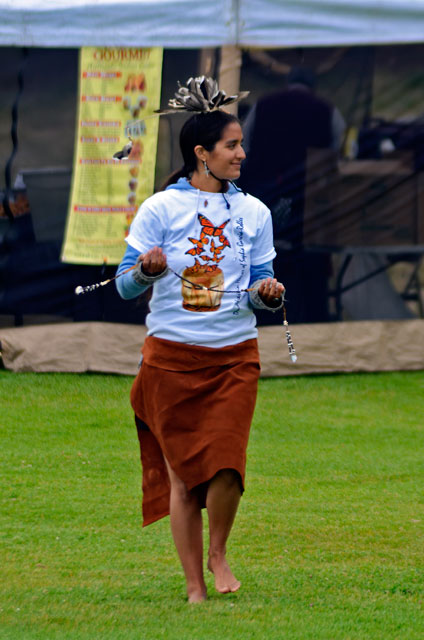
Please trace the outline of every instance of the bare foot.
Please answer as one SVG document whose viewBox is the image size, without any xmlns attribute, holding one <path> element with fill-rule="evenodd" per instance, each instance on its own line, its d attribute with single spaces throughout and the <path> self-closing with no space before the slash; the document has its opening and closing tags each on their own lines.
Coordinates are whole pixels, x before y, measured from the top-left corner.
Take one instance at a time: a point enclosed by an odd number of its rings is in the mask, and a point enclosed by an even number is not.
<svg viewBox="0 0 424 640">
<path fill-rule="evenodd" d="M 207 595 L 206 591 L 197 591 L 189 593 L 188 594 L 188 601 L 190 604 L 195 603 L 199 603 L 204 601 L 207 599 Z"/>
<path fill-rule="evenodd" d="M 208 569 L 214 574 L 215 580 L 215 587 L 218 592 L 223 593 L 231 593 L 235 592 L 240 588 L 241 584 L 234 576 L 226 560 L 225 556 L 210 556 L 208 562 Z"/>
</svg>

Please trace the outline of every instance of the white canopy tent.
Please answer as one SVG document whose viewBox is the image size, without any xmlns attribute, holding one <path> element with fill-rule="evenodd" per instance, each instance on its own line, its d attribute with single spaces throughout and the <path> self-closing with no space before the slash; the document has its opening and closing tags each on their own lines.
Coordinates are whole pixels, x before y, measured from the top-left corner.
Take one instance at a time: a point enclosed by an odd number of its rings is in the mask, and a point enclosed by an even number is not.
<svg viewBox="0 0 424 640">
<path fill-rule="evenodd" d="M 276 47 L 411 43 L 424 41 L 424 0 L 318 0 L 0 0 L 0 46 L 56 47 L 105 46 L 160 46 L 172 48 L 199 48 L 229 45 L 260 47 Z"/>
</svg>

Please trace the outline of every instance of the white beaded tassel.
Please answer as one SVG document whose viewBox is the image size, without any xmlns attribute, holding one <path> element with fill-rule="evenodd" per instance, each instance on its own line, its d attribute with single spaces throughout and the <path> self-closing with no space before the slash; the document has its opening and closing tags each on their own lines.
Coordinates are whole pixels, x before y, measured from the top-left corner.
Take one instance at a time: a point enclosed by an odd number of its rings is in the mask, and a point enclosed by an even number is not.
<svg viewBox="0 0 424 640">
<path fill-rule="evenodd" d="M 296 363 L 297 359 L 296 351 L 295 350 L 290 332 L 288 328 L 288 323 L 286 317 L 286 311 L 285 307 L 283 307 L 284 319 L 283 324 L 286 330 L 285 330 L 289 353 L 292 363 Z"/>
</svg>

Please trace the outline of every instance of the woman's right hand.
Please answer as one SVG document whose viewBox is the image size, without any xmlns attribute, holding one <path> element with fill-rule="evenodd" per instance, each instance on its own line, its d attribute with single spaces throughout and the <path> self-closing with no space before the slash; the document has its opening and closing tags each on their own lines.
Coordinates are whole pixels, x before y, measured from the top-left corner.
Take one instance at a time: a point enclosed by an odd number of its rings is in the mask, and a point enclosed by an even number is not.
<svg viewBox="0 0 424 640">
<path fill-rule="evenodd" d="M 166 257 L 161 248 L 156 246 L 144 254 L 140 254 L 137 261 L 142 263 L 142 270 L 146 275 L 151 276 L 155 276 L 160 274 L 166 269 L 167 265 Z"/>
</svg>

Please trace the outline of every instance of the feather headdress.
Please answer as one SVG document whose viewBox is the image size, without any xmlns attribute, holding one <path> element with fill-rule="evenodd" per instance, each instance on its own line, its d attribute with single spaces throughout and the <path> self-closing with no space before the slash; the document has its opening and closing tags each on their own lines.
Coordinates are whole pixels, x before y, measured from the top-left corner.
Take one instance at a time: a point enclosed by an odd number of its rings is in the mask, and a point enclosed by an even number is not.
<svg viewBox="0 0 424 640">
<path fill-rule="evenodd" d="M 202 113 L 207 113 L 221 108 L 245 98 L 250 93 L 246 90 L 235 95 L 228 96 L 224 91 L 219 89 L 217 81 L 213 78 L 202 75 L 202 76 L 187 79 L 186 86 L 182 86 L 178 81 L 178 91 L 174 93 L 174 98 L 170 99 L 168 103 L 168 109 L 156 110 L 159 115 L 184 111 Z"/>
<path fill-rule="evenodd" d="M 129 138 L 130 141 L 119 151 L 113 154 L 113 158 L 117 161 L 128 160 L 129 157 L 131 153 L 133 146 L 133 142 L 131 138 Z"/>
<path fill-rule="evenodd" d="M 213 78 L 202 75 L 202 76 L 187 79 L 186 86 L 182 86 L 178 81 L 178 89 L 175 93 L 173 98 L 168 101 L 168 108 L 156 110 L 145 118 L 148 118 L 157 115 L 176 113 L 185 111 L 192 113 L 209 113 L 221 109 L 246 97 L 250 91 L 243 91 L 237 94 L 229 96 L 224 91 L 219 89 L 217 81 Z M 130 136 L 131 127 L 142 121 L 135 121 L 125 128 L 130 141 L 124 148 L 113 155 L 116 161 L 124 161 L 130 158 L 133 146 L 133 143 Z"/>
</svg>

